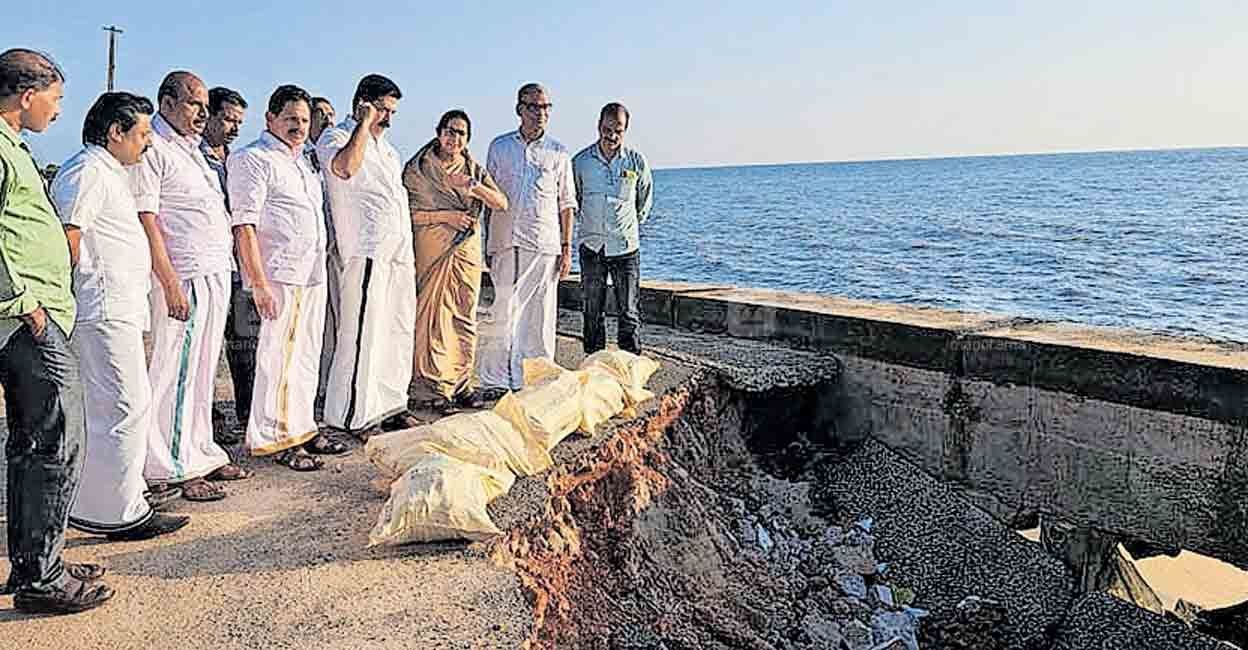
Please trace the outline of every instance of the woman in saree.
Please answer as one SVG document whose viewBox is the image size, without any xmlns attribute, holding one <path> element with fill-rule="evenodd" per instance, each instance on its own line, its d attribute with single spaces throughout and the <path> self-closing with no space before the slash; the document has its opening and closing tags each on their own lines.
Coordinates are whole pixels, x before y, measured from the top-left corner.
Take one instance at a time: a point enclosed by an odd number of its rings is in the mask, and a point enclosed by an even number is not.
<svg viewBox="0 0 1248 650">
<path fill-rule="evenodd" d="M 471 135 L 471 121 L 462 109 L 445 112 L 437 124 L 436 137 L 418 151 L 406 164 L 403 173 L 413 225 L 416 262 L 417 312 L 415 335 L 414 376 L 433 397 L 431 406 L 446 416 L 463 408 L 480 408 L 483 400 L 471 386 L 477 337 L 476 312 L 481 285 L 482 263 L 481 236 L 478 225 L 484 209 L 505 210 L 509 202 L 484 167 L 474 160 L 467 148 Z"/>
</svg>

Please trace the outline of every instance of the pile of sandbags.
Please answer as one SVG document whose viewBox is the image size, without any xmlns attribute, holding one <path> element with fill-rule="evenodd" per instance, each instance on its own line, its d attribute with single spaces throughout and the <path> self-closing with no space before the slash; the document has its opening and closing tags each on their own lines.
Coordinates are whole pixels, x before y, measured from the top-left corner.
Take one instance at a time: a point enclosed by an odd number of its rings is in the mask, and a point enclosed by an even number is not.
<svg viewBox="0 0 1248 650">
<path fill-rule="evenodd" d="M 456 539 L 479 540 L 500 533 L 485 510 L 490 502 L 509 491 L 517 476 L 536 474 L 552 466 L 550 451 L 574 431 L 592 434 L 600 424 L 618 415 L 633 416 L 637 405 L 654 395 L 644 385 L 659 367 L 656 361 L 621 351 L 601 351 L 586 358 L 577 371 L 569 371 L 546 359 L 527 359 L 523 364 L 525 388 L 500 399 L 493 410 L 452 415 L 432 424 L 375 436 L 366 443 L 365 453 L 382 474 L 381 485 L 389 484 L 390 497 L 370 535 L 369 546 Z"/>
</svg>

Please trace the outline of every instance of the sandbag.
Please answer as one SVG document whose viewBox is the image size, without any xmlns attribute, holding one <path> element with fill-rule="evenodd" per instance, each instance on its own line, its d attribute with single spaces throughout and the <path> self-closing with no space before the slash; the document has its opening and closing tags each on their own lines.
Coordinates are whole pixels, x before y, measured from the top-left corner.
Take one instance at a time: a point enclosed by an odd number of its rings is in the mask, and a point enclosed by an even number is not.
<svg viewBox="0 0 1248 650">
<path fill-rule="evenodd" d="M 582 413 L 581 402 L 581 383 L 577 374 L 562 368 L 545 359 L 526 359 L 523 363 L 526 387 L 520 391 L 506 395 L 492 409 L 548 452 L 580 426 Z"/>
<path fill-rule="evenodd" d="M 581 382 L 581 420 L 578 430 L 592 435 L 600 424 L 617 415 L 632 417 L 636 411 L 626 405 L 625 391 L 615 376 L 602 368 L 596 366 L 575 372 Z"/>
<path fill-rule="evenodd" d="M 522 433 L 508 420 L 491 411 L 455 414 L 428 425 L 372 436 L 365 445 L 365 454 L 382 473 L 392 478 L 398 478 L 426 454 L 438 453 L 497 472 L 509 472 L 523 476 L 535 474 L 549 468 L 552 461 L 546 448 L 531 435 Z"/>
<path fill-rule="evenodd" d="M 661 365 L 653 359 L 621 350 L 601 350 L 587 357 L 578 367 L 582 370 L 598 367 L 604 370 L 616 377 L 623 387 L 628 406 L 635 406 L 653 397 L 653 393 L 645 388 L 645 385 Z"/>
<path fill-rule="evenodd" d="M 377 523 L 369 535 L 369 546 L 388 545 L 463 539 L 473 541 L 486 539 L 501 533 L 489 516 L 486 506 L 491 499 L 509 490 L 514 479 L 510 472 L 499 473 L 437 453 L 432 453 L 422 457 L 392 485 L 390 497 L 380 512 Z"/>
</svg>

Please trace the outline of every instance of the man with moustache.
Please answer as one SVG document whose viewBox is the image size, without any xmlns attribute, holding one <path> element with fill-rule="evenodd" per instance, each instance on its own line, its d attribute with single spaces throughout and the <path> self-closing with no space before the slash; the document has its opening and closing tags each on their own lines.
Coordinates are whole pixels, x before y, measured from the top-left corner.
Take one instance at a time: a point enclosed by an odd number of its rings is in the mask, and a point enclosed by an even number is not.
<svg viewBox="0 0 1248 650">
<path fill-rule="evenodd" d="M 327 235 L 326 268 L 326 282 L 327 294 L 325 324 L 321 354 L 316 401 L 316 412 L 322 415 L 327 386 L 335 348 L 339 318 L 338 311 L 340 301 L 338 287 L 338 280 L 342 267 L 335 240 L 332 216 L 326 191 L 324 206 L 325 224 Z M 330 101 L 326 97 L 312 97 L 311 123 L 307 140 L 304 146 L 304 155 L 314 170 L 320 174 L 323 170 L 316 151 L 316 144 L 324 130 L 333 126 L 336 113 Z"/>
<path fill-rule="evenodd" d="M 519 88 L 516 110 L 521 122 L 519 129 L 496 137 L 488 149 L 487 170 L 509 199 L 509 209 L 492 213 L 488 228 L 486 254 L 496 297 L 490 309 L 494 341 L 481 347 L 478 368 L 485 399 L 492 400 L 523 386 L 522 359 L 540 357 L 553 359 L 555 353 L 558 281 L 569 275 L 575 199 L 571 161 L 567 148 L 546 133 L 552 103 L 545 87 L 532 82 Z"/>
<path fill-rule="evenodd" d="M 151 245 L 152 266 L 159 286 L 151 292 L 153 345 L 149 373 L 157 406 L 156 425 L 160 435 L 153 437 L 144 473 L 150 483 L 182 485 L 184 499 L 211 502 L 226 497 L 223 489 L 212 481 L 248 479 L 252 474 L 232 463 L 227 453 L 214 441 L 211 417 L 215 373 L 220 356 L 229 304 L 232 242 L 229 219 L 218 178 L 206 160 L 199 145 L 208 117 L 208 93 L 203 81 L 188 71 L 175 71 L 165 77 L 158 92 L 159 114 L 152 120 L 153 142 L 140 164 L 130 169 L 131 184 L 140 218 Z"/>
<path fill-rule="evenodd" d="M 645 158 L 640 152 L 624 145 L 624 136 L 630 121 L 629 111 L 621 104 L 613 102 L 602 107 L 598 123 L 599 139 L 578 153 L 572 160 L 577 193 L 580 242 L 578 247 L 583 287 L 583 348 L 587 355 L 606 348 L 605 304 L 608 276 L 613 284 L 618 310 L 618 344 L 621 349 L 640 355 L 639 279 L 640 275 L 639 226 L 646 220 L 652 205 L 652 174 Z"/>
<path fill-rule="evenodd" d="M 214 423 L 214 439 L 223 446 L 235 445 L 240 441 L 248 419 L 254 382 L 256 341 L 260 319 L 249 295 L 244 290 L 239 272 L 232 273 L 231 298 L 225 333 L 225 352 L 233 386 L 235 399 L 236 426 L 228 432 Z M 239 135 L 248 105 L 239 92 L 223 87 L 215 87 L 209 90 L 209 114 L 200 148 L 208 164 L 217 174 L 222 191 L 226 193 L 227 177 L 226 162 L 230 154 L 230 145 Z M 214 420 L 226 418 L 214 408 Z M 227 212 L 230 208 L 228 193 L 225 197 Z"/>
<path fill-rule="evenodd" d="M 380 428 L 386 431 L 420 424 L 406 408 L 412 372 L 416 304 L 413 238 L 406 191 L 402 181 L 403 161 L 385 136 L 402 95 L 396 83 L 384 76 L 372 74 L 360 80 L 352 102 L 352 115 L 335 127 L 326 129 L 318 141 L 317 153 L 322 164 L 342 268 L 339 275 L 340 319 L 324 408 L 324 420 L 330 426 L 352 432 L 363 440 Z"/>
<path fill-rule="evenodd" d="M 189 523 L 189 517 L 155 513 L 143 495 L 146 490 L 143 471 L 153 427 L 151 389 L 147 373 L 143 337 L 149 318 L 147 302 L 151 270 L 150 252 L 124 166 L 137 164 L 151 142 L 152 104 L 148 99 L 125 92 L 110 92 L 100 96 L 86 114 L 82 137 L 85 148 L 63 164 L 50 190 L 66 231 L 73 266 L 78 315 L 72 346 L 77 354 L 85 398 L 86 430 L 86 456 L 80 489 L 71 508 L 69 523 L 76 528 L 115 540 L 142 540 L 176 531 Z"/>
<path fill-rule="evenodd" d="M 76 305 L 71 289 L 71 263 L 66 238 L 28 144 L 20 135 L 24 131 L 43 133 L 59 114 L 65 75 L 46 55 L 18 47 L 0 53 L 0 379 L 7 410 L 7 549 L 11 570 L 2 593 L 15 593 L 14 609 L 30 613 L 66 614 L 101 606 L 113 596 L 112 589 L 96 581 L 105 573 L 101 566 L 67 564 L 62 557 L 70 507 L 79 486 L 83 460 L 84 427 L 81 386 L 69 338 L 75 323 Z"/>
<path fill-rule="evenodd" d="M 317 372 L 324 327 L 325 305 L 325 234 L 321 182 L 302 153 L 310 122 L 310 95 L 295 85 L 279 86 L 269 99 L 265 130 L 259 139 L 232 155 L 228 162 L 232 221 L 242 272 L 262 321 L 257 352 L 257 385 L 246 433 L 246 448 L 253 456 L 274 456 L 277 462 L 300 472 L 321 469 L 322 462 L 307 453 L 344 453 L 347 449 L 344 444 L 319 436 L 314 413 Z"/>
</svg>

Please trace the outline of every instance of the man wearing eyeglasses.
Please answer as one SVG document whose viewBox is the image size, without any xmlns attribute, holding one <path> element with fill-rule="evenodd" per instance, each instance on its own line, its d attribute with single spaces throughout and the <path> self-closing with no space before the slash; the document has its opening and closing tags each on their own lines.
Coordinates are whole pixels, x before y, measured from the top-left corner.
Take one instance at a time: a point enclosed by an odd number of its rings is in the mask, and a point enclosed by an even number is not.
<svg viewBox="0 0 1248 650">
<path fill-rule="evenodd" d="M 365 439 L 377 430 L 406 428 L 420 424 L 407 409 L 409 386 L 413 369 L 414 337 L 416 307 L 413 235 L 402 174 L 403 161 L 385 136 L 403 95 L 397 85 L 385 76 L 373 74 L 361 79 L 353 99 L 353 114 L 337 126 L 325 129 L 318 142 L 317 151 L 326 185 L 341 265 L 339 276 L 339 325 L 324 407 L 324 423 Z"/>
<path fill-rule="evenodd" d="M 208 482 L 245 479 L 252 475 L 232 462 L 225 450 L 213 440 L 212 411 L 215 375 L 222 349 L 231 294 L 232 240 L 229 219 L 219 178 L 209 165 L 200 146 L 209 113 L 209 96 L 203 80 L 188 71 L 174 71 L 164 78 L 158 92 L 159 115 L 152 119 L 152 146 L 129 171 L 136 207 L 150 244 L 153 271 L 158 282 L 151 294 L 153 344 L 149 370 L 158 435 L 152 438 L 144 473 L 150 484 L 181 484 L 185 500 L 212 501 L 226 497 L 220 485 Z"/>
<path fill-rule="evenodd" d="M 488 327 L 493 334 L 480 350 L 478 369 L 485 399 L 498 399 L 503 393 L 523 387 L 522 359 L 541 357 L 554 359 L 558 282 L 570 273 L 573 218 L 576 205 L 571 160 L 567 148 L 546 133 L 552 105 L 546 88 L 533 82 L 520 87 L 516 110 L 521 122 L 519 129 L 496 137 L 488 149 L 487 170 L 509 199 L 508 210 L 492 213 L 488 227 L 486 253 L 495 293 Z"/>
</svg>

